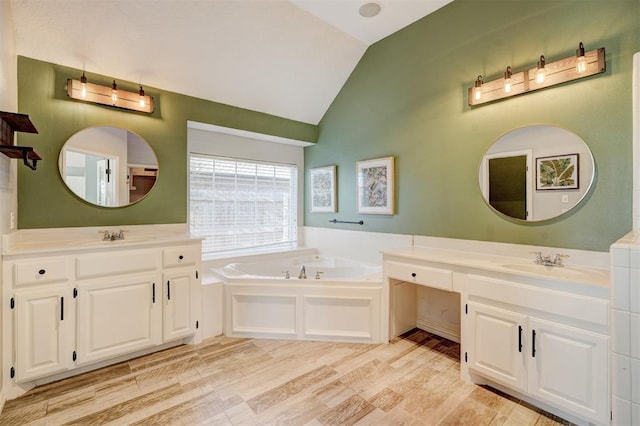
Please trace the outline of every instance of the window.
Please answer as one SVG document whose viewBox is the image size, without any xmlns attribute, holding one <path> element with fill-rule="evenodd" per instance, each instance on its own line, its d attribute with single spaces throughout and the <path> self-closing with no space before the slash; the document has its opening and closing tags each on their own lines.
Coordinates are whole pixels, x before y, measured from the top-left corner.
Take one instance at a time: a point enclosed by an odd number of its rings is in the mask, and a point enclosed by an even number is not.
<svg viewBox="0 0 640 426">
<path fill-rule="evenodd" d="M 205 238 L 203 242 L 203 252 L 213 254 L 226 251 L 295 244 L 297 237 L 297 169 L 295 165 L 258 162 L 250 160 L 227 158 L 191 153 L 190 158 L 190 231 L 193 236 Z"/>
</svg>

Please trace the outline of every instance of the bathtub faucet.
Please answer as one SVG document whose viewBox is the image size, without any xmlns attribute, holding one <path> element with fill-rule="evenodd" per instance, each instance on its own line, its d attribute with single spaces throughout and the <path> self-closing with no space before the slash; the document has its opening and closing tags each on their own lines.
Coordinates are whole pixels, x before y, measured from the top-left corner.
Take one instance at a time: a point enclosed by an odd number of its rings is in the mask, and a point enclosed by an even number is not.
<svg viewBox="0 0 640 426">
<path fill-rule="evenodd" d="M 307 279 L 306 270 L 305 266 L 303 264 L 302 266 L 299 273 L 298 279 Z"/>
</svg>

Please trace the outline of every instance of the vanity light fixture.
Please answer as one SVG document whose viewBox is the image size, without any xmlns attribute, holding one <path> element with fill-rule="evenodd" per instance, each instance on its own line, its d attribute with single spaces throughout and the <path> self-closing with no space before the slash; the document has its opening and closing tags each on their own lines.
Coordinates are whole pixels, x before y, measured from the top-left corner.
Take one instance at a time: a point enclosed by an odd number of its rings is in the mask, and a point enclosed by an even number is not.
<svg viewBox="0 0 640 426">
<path fill-rule="evenodd" d="M 538 64 L 536 72 L 536 83 L 540 84 L 544 82 L 546 73 L 545 66 L 545 57 L 541 54 Z"/>
<path fill-rule="evenodd" d="M 512 82 L 512 70 L 510 66 L 507 66 L 506 70 L 504 74 L 504 91 L 505 93 L 509 93 L 511 92 Z"/>
<path fill-rule="evenodd" d="M 483 79 L 482 75 L 478 75 L 478 76 L 474 84 L 474 99 L 476 100 L 480 100 L 482 96 L 482 89 Z"/>
<path fill-rule="evenodd" d="M 105 86 L 88 82 L 84 70 L 79 80 L 73 79 L 67 79 L 67 94 L 69 98 L 89 102 L 125 109 L 148 113 L 153 113 L 154 109 L 154 99 L 145 93 L 141 84 L 138 91 L 129 91 L 119 88 L 114 79 L 110 86 Z"/>
<path fill-rule="evenodd" d="M 511 66 L 507 67 L 503 77 L 488 81 L 476 79 L 473 86 L 468 89 L 468 104 L 472 106 L 479 105 L 538 90 L 605 72 L 606 68 L 604 47 L 585 52 L 583 43 L 580 43 L 575 55 L 570 56 L 553 62 L 547 62 L 545 56 L 541 55 L 536 66 L 520 72 L 513 72 Z"/>
</svg>

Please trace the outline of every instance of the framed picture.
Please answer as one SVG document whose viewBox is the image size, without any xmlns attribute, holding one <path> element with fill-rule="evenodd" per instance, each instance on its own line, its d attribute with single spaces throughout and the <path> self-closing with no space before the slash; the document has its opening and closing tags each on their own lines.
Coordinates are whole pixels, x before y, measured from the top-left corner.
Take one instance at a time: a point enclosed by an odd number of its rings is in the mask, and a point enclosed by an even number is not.
<svg viewBox="0 0 640 426">
<path fill-rule="evenodd" d="M 536 190 L 558 190 L 579 189 L 579 153 L 536 158 Z"/>
<path fill-rule="evenodd" d="M 382 158 L 356 162 L 357 188 L 357 207 L 358 213 L 369 214 L 394 214 L 394 157 Z"/>
<path fill-rule="evenodd" d="M 310 169 L 310 194 L 311 212 L 337 212 L 336 193 L 336 165 L 328 166 Z"/>
</svg>

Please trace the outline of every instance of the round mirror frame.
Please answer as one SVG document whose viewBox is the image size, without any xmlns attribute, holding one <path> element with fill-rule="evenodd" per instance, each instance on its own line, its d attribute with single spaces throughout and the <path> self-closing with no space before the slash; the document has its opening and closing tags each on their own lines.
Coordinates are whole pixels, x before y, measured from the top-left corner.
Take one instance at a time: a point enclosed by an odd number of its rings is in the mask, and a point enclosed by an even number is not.
<svg viewBox="0 0 640 426">
<path fill-rule="evenodd" d="M 595 179 L 595 162 L 588 146 L 579 136 L 565 129 L 548 125 L 531 125 L 512 130 L 498 138 L 487 150 L 481 160 L 478 172 L 478 182 L 483 200 L 495 213 L 521 223 L 536 223 L 554 219 L 565 214 L 580 204 L 589 192 Z M 500 178 L 500 173 L 511 173 L 514 169 L 518 170 L 517 176 L 511 179 L 520 182 L 514 186 L 517 197 L 512 189 L 500 187 L 506 180 Z M 494 191 L 498 199 L 489 200 L 490 189 L 492 185 L 498 189 Z M 489 172 L 490 168 L 497 170 L 492 180 Z M 526 164 L 528 169 L 522 172 L 522 164 Z M 524 188 L 524 202 L 522 198 L 522 184 Z"/>
<path fill-rule="evenodd" d="M 60 176 L 67 189 L 76 197 L 85 202 L 97 207 L 114 208 L 126 207 L 142 200 L 152 191 L 156 184 L 159 170 L 157 157 L 148 142 L 132 131 L 114 126 L 96 126 L 83 129 L 72 135 L 65 143 L 59 152 L 58 167 Z M 123 156 L 127 162 L 122 161 Z"/>
</svg>

